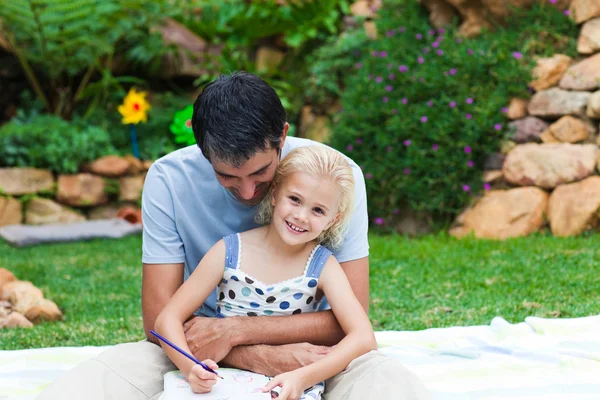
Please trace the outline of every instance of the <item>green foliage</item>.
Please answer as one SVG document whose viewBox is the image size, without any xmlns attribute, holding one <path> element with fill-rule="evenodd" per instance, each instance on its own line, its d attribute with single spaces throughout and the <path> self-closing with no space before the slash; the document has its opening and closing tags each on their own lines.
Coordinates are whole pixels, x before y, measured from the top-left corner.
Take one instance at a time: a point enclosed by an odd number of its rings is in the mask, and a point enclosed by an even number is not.
<svg viewBox="0 0 600 400">
<path fill-rule="evenodd" d="M 80 100 L 82 92 L 96 71 L 103 71 L 104 76 L 111 71 L 113 56 L 120 50 L 125 59 L 147 63 L 166 50 L 160 43 L 159 34 L 149 34 L 149 27 L 169 14 L 169 8 L 166 0 L 151 1 L 137 0 L 0 0 L 0 17 L 3 29 L 33 88 L 48 110 L 54 113 L 69 117 L 75 104 Z"/>
<path fill-rule="evenodd" d="M 430 27 L 426 13 L 415 2 L 402 5 L 387 1 L 377 23 L 379 38 L 370 42 L 362 29 L 350 33 L 320 49 L 310 62 L 312 75 L 307 92 L 316 104 L 333 95 L 341 95 L 343 111 L 336 116 L 331 144 L 351 157 L 363 168 L 367 184 L 370 214 L 378 225 L 393 227 L 396 211 L 407 203 L 416 210 L 429 212 L 440 221 L 447 221 L 467 205 L 484 186 L 481 180 L 481 171 L 487 155 L 498 150 L 504 135 L 507 119 L 503 110 L 512 96 L 528 97 L 528 84 L 535 55 L 565 52 L 570 55 L 574 52 L 577 27 L 559 11 L 547 5 L 541 5 L 525 11 L 519 11 L 508 21 L 508 25 L 469 40 L 458 37 L 455 29 L 435 30 Z"/>
<path fill-rule="evenodd" d="M 77 173 L 81 164 L 92 161 L 104 155 L 114 154 L 115 150 L 111 144 L 109 135 L 102 128 L 88 125 L 82 128 L 54 116 L 40 115 L 26 120 L 14 119 L 0 128 L 0 166 L 9 167 L 35 167 L 48 169 L 57 173 Z"/>
</svg>

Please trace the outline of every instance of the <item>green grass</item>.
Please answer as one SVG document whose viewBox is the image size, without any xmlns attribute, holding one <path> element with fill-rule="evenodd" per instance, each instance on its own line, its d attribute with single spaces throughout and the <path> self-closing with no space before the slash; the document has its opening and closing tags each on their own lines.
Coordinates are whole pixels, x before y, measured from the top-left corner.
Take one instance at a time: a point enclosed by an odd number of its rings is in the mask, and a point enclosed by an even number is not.
<svg viewBox="0 0 600 400">
<path fill-rule="evenodd" d="M 600 235 L 561 239 L 541 235 L 502 242 L 468 239 L 460 241 L 439 234 L 412 240 L 401 237 L 371 235 L 371 319 L 376 330 L 411 330 L 458 325 L 488 324 L 494 316 L 500 315 L 512 322 L 519 322 L 529 315 L 548 317 L 576 317 L 600 314 Z M 103 345 L 143 339 L 140 298 L 141 278 L 141 237 L 134 236 L 118 240 L 100 240 L 83 243 L 48 245 L 16 250 L 0 242 L 0 265 L 9 268 L 22 280 L 31 280 L 42 289 L 47 297 L 55 301 L 65 314 L 65 321 L 38 325 L 32 329 L 15 329 L 0 331 L 0 349 L 82 345 Z"/>
</svg>

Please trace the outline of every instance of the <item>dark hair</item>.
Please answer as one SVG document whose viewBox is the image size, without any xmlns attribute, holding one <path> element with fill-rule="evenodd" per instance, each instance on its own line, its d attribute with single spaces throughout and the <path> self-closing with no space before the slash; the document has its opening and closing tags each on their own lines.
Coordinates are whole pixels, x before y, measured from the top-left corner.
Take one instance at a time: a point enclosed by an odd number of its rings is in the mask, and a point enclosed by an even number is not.
<svg viewBox="0 0 600 400">
<path fill-rule="evenodd" d="M 196 141 L 206 158 L 220 161 L 238 167 L 254 156 L 257 152 L 279 147 L 286 119 L 286 113 L 279 98 L 274 89 L 258 76 L 243 72 L 235 72 L 228 75 L 222 75 L 206 86 L 195 102 L 192 119 L 192 127 Z"/>
</svg>

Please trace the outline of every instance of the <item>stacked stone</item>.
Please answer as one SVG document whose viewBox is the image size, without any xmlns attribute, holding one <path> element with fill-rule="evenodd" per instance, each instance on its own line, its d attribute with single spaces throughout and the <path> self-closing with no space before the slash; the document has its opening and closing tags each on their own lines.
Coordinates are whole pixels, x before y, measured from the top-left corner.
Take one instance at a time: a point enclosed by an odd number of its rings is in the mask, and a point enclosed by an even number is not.
<svg viewBox="0 0 600 400">
<path fill-rule="evenodd" d="M 561 54 L 539 59 L 533 73 L 535 80 L 529 84 L 536 91 L 530 100 L 512 99 L 508 108 L 508 117 L 513 120 L 510 125 L 514 132 L 512 140 L 504 144 L 497 170 L 487 171 L 484 178 L 494 188 L 458 217 L 451 234 L 460 237 L 473 233 L 476 237 L 500 239 L 531 234 L 548 225 L 555 236 L 572 236 L 598 227 L 600 219 L 600 178 L 596 172 L 600 170 L 598 124 L 600 117 L 600 2 L 572 0 L 571 7 L 580 9 L 574 16 L 578 23 L 583 23 L 578 42 L 578 51 L 582 58 L 575 60 Z"/>
<path fill-rule="evenodd" d="M 69 175 L 59 175 L 55 177 L 51 171 L 34 168 L 0 168 L 0 226 L 25 223 L 35 225 L 78 222 L 88 219 L 92 220 L 114 218 L 124 207 L 140 209 L 137 205 L 141 196 L 145 175 L 151 164 L 149 161 L 142 161 L 132 156 L 106 156 L 81 167 L 81 173 Z"/>
</svg>

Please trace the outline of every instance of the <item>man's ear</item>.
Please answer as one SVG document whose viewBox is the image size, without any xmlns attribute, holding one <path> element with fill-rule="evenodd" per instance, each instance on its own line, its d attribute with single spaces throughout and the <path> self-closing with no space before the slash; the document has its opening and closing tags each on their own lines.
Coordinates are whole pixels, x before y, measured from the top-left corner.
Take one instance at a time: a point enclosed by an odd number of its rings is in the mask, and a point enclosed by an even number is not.
<svg viewBox="0 0 600 400">
<path fill-rule="evenodd" d="M 281 138 L 280 145 L 280 150 L 283 148 L 290 126 L 288 122 L 285 122 Z"/>
</svg>

